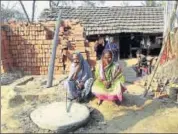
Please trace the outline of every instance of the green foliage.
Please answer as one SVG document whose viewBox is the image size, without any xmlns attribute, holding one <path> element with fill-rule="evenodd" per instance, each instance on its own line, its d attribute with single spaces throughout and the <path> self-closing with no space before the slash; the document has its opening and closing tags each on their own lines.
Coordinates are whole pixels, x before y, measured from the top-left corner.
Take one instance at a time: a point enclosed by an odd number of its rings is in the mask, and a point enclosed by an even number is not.
<svg viewBox="0 0 178 134">
<path fill-rule="evenodd" d="M 148 0 L 144 0 L 146 1 L 142 2 L 142 5 L 145 6 L 165 6 L 166 2 L 167 1 L 162 1 Z"/>
<path fill-rule="evenodd" d="M 93 1 L 84 1 L 82 4 L 82 6 L 89 7 L 95 7 L 96 5 L 97 4 Z"/>
<path fill-rule="evenodd" d="M 123 1 L 121 4 L 121 6 L 129 6 L 129 3 L 127 1 Z"/>
<path fill-rule="evenodd" d="M 50 8 L 61 6 L 71 6 L 75 5 L 76 0 L 75 2 L 74 0 L 68 1 L 56 1 L 50 0 L 49 3 Z M 82 2 L 82 6 L 87 7 L 94 7 L 100 5 L 104 5 L 105 4 L 105 0 L 97 1 L 91 1 L 85 0 L 83 1 Z"/>
<path fill-rule="evenodd" d="M 105 1 L 104 0 L 100 1 L 91 1 L 85 0 L 84 2 L 83 0 L 82 6 L 89 7 L 95 7 L 100 5 L 104 5 L 105 3 Z"/>
<path fill-rule="evenodd" d="M 3 4 L 1 6 L 1 20 L 2 22 L 6 22 L 12 19 L 17 20 L 15 21 L 20 21 L 18 20 L 22 21 L 22 20 L 26 21 L 25 15 L 20 11 L 15 9 L 5 8 Z"/>
<path fill-rule="evenodd" d="M 70 1 L 56 1 L 50 0 L 49 3 L 50 8 L 52 8 L 60 6 L 70 6 L 74 4 L 76 2 L 72 0 Z"/>
</svg>

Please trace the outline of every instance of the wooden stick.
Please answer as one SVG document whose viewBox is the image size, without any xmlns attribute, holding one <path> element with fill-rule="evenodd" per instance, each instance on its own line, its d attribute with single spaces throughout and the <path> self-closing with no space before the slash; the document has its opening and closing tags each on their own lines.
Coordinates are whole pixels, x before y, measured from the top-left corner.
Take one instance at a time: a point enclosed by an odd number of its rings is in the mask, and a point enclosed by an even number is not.
<svg viewBox="0 0 178 134">
<path fill-rule="evenodd" d="M 153 71 L 153 74 L 151 75 L 151 79 L 148 83 L 143 95 L 145 97 L 146 96 L 148 91 L 150 87 L 154 77 L 157 71 L 157 69 L 159 65 L 162 54 L 164 51 L 164 49 L 166 45 L 166 43 L 164 43 L 162 48 L 160 54 L 156 63 L 156 65 Z"/>
</svg>

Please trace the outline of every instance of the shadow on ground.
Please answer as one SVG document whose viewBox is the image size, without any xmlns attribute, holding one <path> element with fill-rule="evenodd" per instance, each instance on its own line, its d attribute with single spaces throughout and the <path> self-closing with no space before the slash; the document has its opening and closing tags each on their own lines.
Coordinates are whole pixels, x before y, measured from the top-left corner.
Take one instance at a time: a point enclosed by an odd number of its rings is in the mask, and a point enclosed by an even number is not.
<svg viewBox="0 0 178 134">
<path fill-rule="evenodd" d="M 110 132 L 114 133 L 125 132 L 131 133 L 129 132 L 141 132 L 145 133 L 148 132 L 152 133 L 157 132 L 176 132 L 177 130 L 178 121 L 175 119 L 176 115 L 176 111 L 178 111 L 178 106 L 172 103 L 165 103 L 157 101 L 149 100 L 148 99 L 144 100 L 139 97 L 139 95 L 131 95 L 127 94 L 126 93 L 124 102 L 119 106 L 114 105 L 116 104 L 110 104 L 114 106 L 109 106 L 106 103 L 97 108 L 103 115 L 105 119 L 106 121 L 107 119 L 107 125 L 101 126 L 101 128 L 100 132 L 104 132 L 108 133 Z M 106 117 L 108 110 L 113 111 L 110 118 Z M 168 124 L 167 129 L 165 126 L 167 122 Z M 160 122 L 159 120 L 164 120 Z M 174 112 L 170 111 L 175 111 L 175 114 Z M 167 118 L 165 117 L 163 116 L 167 116 Z M 109 103 L 111 102 L 106 102 Z M 172 114 L 169 113 L 174 113 Z"/>
</svg>

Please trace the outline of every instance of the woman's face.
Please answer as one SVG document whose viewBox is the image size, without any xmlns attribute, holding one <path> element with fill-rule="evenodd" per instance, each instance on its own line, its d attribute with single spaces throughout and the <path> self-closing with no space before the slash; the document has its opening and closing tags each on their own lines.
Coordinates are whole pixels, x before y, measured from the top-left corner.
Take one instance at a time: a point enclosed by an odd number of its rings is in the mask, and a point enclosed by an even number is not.
<svg viewBox="0 0 178 134">
<path fill-rule="evenodd" d="M 111 63 L 112 61 L 112 54 L 108 52 L 104 54 L 103 59 L 105 64 L 107 65 Z"/>
<path fill-rule="evenodd" d="M 104 40 L 103 38 L 100 38 L 98 42 L 100 43 L 98 44 L 103 44 Z"/>
<path fill-rule="evenodd" d="M 136 57 L 139 58 L 140 57 L 140 53 L 136 53 Z"/>
<path fill-rule="evenodd" d="M 79 64 L 80 62 L 79 56 L 77 54 L 73 54 L 73 62 L 75 65 L 75 66 Z"/>
<path fill-rule="evenodd" d="M 114 40 L 111 36 L 110 38 L 110 42 L 114 42 Z"/>
</svg>

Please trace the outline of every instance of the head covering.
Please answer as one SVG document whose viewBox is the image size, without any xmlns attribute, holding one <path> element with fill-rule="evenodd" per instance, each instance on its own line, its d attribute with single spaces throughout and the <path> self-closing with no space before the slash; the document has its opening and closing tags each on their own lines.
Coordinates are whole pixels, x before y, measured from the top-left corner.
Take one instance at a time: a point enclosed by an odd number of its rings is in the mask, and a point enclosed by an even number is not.
<svg viewBox="0 0 178 134">
<path fill-rule="evenodd" d="M 113 54 L 111 51 L 112 50 L 104 50 L 102 54 L 101 62 L 100 67 L 100 78 L 103 80 L 107 79 L 106 78 L 104 71 L 103 59 L 104 55 L 105 54 L 109 52 L 112 56 L 112 59 L 110 64 L 105 67 L 106 68 L 107 68 L 111 66 L 113 62 L 113 57 L 114 59 Z"/>
<path fill-rule="evenodd" d="M 141 54 L 141 50 L 139 48 L 136 53 L 137 54 Z"/>
<path fill-rule="evenodd" d="M 111 50 L 107 49 L 105 49 L 102 54 L 102 60 L 103 58 L 106 53 L 110 53 L 112 57 L 112 62 L 113 60 L 113 54 Z"/>
<path fill-rule="evenodd" d="M 110 37 L 110 42 L 113 42 L 114 40 L 114 38 L 112 37 Z"/>
<path fill-rule="evenodd" d="M 78 51 L 76 51 L 72 54 L 76 54 L 79 58 L 80 65 L 81 67 L 84 61 L 83 55 Z"/>
<path fill-rule="evenodd" d="M 71 65 L 70 73 L 69 75 L 69 79 L 74 75 L 72 74 L 76 74 L 78 76 L 78 80 L 86 81 L 87 79 L 92 77 L 92 73 L 89 65 L 87 61 L 85 60 L 80 52 L 77 51 L 72 54 L 76 54 L 79 58 L 79 66 L 74 66 L 74 64 Z"/>
<path fill-rule="evenodd" d="M 79 51 L 76 51 L 72 54 L 76 54 L 79 58 L 79 65 L 76 66 L 74 70 L 76 71 L 73 71 L 77 74 L 79 71 L 83 69 L 83 67 L 84 59 L 82 55 Z"/>
<path fill-rule="evenodd" d="M 106 41 L 109 41 L 109 37 L 108 34 L 105 38 Z"/>
</svg>

